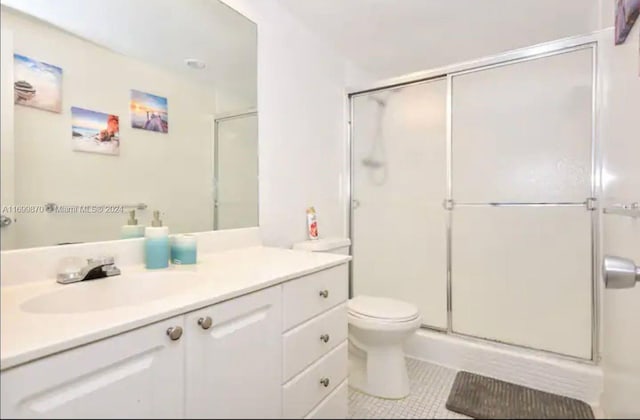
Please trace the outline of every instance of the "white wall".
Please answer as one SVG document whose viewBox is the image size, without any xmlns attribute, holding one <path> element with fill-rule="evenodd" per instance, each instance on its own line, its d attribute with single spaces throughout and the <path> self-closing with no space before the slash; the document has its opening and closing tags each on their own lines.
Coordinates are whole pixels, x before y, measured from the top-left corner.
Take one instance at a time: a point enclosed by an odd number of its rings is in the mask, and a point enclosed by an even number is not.
<svg viewBox="0 0 640 420">
<path fill-rule="evenodd" d="M 610 27 L 601 34 L 600 54 L 602 94 L 601 111 L 601 140 L 603 156 L 603 206 L 640 201 L 640 57 L 640 21 L 636 23 L 625 44 L 614 47 L 613 32 L 613 1 L 602 0 L 602 27 Z M 609 418 L 640 418 L 640 325 L 640 285 L 633 289 L 603 290 L 603 360 L 605 387 L 603 405 Z M 640 265 L 640 220 L 614 215 L 602 215 L 602 253 L 634 259 Z"/>
<path fill-rule="evenodd" d="M 116 204 L 145 202 L 150 208 L 137 214 L 140 223 L 148 224 L 153 209 L 158 209 L 171 232 L 187 232 L 209 230 L 213 227 L 212 168 L 213 115 L 215 111 L 215 91 L 189 79 L 129 57 L 123 56 L 45 24 L 2 9 L 2 27 L 13 32 L 14 52 L 61 67 L 63 71 L 63 113 L 59 114 L 21 106 L 15 106 L 16 180 L 16 204 L 43 204 L 48 201 L 63 204 Z M 104 215 L 46 214 L 17 215 L 18 247 L 50 245 L 60 242 L 118 239 L 120 228 L 127 220 L 127 214 Z M 120 156 L 113 156 L 73 151 L 71 139 L 71 106 L 119 115 L 120 119 Z M 128 112 L 131 88 L 167 97 L 169 110 L 169 134 L 164 134 L 132 128 Z"/>
<path fill-rule="evenodd" d="M 346 159 L 345 82 L 345 60 L 319 41 L 275 0 L 223 0 L 229 5 L 258 24 L 258 86 L 260 181 L 260 224 L 266 245 L 289 246 L 294 242 L 306 239 L 305 222 L 305 208 L 313 205 L 317 209 L 320 236 L 345 235 L 344 172 Z"/>
</svg>

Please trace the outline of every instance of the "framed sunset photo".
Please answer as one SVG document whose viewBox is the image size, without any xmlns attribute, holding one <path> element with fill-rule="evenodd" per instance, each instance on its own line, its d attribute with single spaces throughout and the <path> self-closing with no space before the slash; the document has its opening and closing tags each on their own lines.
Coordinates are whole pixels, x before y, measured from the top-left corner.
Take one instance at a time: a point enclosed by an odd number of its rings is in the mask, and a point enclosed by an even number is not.
<svg viewBox="0 0 640 420">
<path fill-rule="evenodd" d="M 140 129 L 164 133 L 168 133 L 168 103 L 167 98 L 132 89 L 130 101 L 130 109 L 132 128 Z"/>
</svg>

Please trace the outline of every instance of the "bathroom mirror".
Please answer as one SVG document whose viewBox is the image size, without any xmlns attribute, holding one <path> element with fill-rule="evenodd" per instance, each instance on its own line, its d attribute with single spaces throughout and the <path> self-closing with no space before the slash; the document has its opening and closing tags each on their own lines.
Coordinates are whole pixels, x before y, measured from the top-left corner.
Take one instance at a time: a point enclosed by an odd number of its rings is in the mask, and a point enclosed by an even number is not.
<svg viewBox="0 0 640 420">
<path fill-rule="evenodd" d="M 162 222 L 173 233 L 178 233 L 258 226 L 257 60 L 257 26 L 219 0 L 55 0 L 1 0 L 2 135 L 1 144 L 2 250 L 119 239 L 130 235 L 134 229 L 122 228 L 131 220 L 129 211 L 136 211 L 131 224 L 150 225 L 154 209 L 160 211 Z"/>
</svg>

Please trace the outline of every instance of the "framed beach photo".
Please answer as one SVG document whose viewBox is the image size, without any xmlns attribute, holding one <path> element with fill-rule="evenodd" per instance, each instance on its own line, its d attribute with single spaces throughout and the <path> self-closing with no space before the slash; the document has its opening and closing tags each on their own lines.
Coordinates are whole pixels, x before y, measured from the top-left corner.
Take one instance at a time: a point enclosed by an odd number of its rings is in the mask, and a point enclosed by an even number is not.
<svg viewBox="0 0 640 420">
<path fill-rule="evenodd" d="M 119 117 L 115 115 L 90 110 L 76 107 L 71 107 L 72 121 L 72 134 L 73 150 L 78 151 L 111 155 L 119 155 L 120 146 L 119 127 Z"/>
<path fill-rule="evenodd" d="M 616 0 L 615 21 L 615 44 L 618 45 L 624 43 L 635 22 L 640 14 L 640 0 Z"/>
<path fill-rule="evenodd" d="M 14 54 L 14 103 L 18 105 L 26 106 L 53 112 L 61 113 L 62 109 L 62 68 L 46 63 L 18 54 Z"/>
<path fill-rule="evenodd" d="M 167 98 L 131 89 L 130 113 L 132 128 L 144 129 L 144 130 L 168 133 L 168 103 Z"/>
</svg>

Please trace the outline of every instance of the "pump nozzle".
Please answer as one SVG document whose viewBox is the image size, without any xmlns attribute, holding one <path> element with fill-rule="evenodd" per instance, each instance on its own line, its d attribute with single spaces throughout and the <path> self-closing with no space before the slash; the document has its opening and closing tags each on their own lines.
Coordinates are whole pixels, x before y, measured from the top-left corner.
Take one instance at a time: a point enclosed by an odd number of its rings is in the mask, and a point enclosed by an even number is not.
<svg viewBox="0 0 640 420">
<path fill-rule="evenodd" d="M 136 225 L 138 224 L 138 220 L 135 217 L 135 210 L 131 210 L 130 212 L 129 210 L 129 218 L 127 222 L 127 225 Z"/>
<path fill-rule="evenodd" d="M 160 213 L 158 210 L 154 210 L 153 214 L 152 227 L 159 227 L 163 226 L 162 221 L 160 218 Z"/>
</svg>

